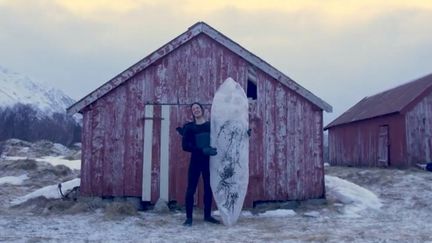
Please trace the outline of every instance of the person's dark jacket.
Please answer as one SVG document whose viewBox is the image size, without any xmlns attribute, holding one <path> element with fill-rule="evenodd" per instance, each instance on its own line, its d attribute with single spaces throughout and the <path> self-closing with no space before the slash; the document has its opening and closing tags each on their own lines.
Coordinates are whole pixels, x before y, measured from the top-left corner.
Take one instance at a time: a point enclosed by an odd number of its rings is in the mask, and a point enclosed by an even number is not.
<svg viewBox="0 0 432 243">
<path fill-rule="evenodd" d="M 183 127 L 179 127 L 176 129 L 182 137 L 182 147 L 184 151 L 190 152 L 195 155 L 191 156 L 193 157 L 211 156 L 217 155 L 217 149 L 210 146 L 210 122 L 206 122 L 198 125 L 193 122 L 188 122 Z"/>
<path fill-rule="evenodd" d="M 184 151 L 191 152 L 193 157 L 200 156 L 200 157 L 205 156 L 202 149 L 209 146 L 210 142 L 210 125 L 209 121 L 199 125 L 194 123 L 190 124 L 186 124 L 183 129 L 182 147 Z"/>
</svg>

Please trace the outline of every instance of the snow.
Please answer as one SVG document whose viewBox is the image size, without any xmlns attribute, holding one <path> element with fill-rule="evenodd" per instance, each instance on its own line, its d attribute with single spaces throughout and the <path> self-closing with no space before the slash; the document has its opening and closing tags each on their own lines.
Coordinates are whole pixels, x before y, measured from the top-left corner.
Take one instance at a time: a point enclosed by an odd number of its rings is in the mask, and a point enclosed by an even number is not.
<svg viewBox="0 0 432 243">
<path fill-rule="evenodd" d="M 2 156 L 1 159 L 6 160 L 23 160 L 30 159 L 29 157 L 21 156 Z"/>
<path fill-rule="evenodd" d="M 1 177 L 0 180 L 0 185 L 5 184 L 17 185 L 21 185 L 22 184 L 24 180 L 28 179 L 27 173 L 19 176 L 11 176 Z"/>
<path fill-rule="evenodd" d="M 292 210 L 284 209 L 278 209 L 276 210 L 270 210 L 263 213 L 259 214 L 260 217 L 287 217 L 292 216 L 297 214 Z"/>
<path fill-rule="evenodd" d="M 242 210 L 244 211 L 241 211 L 240 215 L 242 215 L 239 217 L 251 217 L 253 216 L 252 212 L 246 210 Z M 216 210 L 212 212 L 212 215 L 215 216 L 220 216 L 220 214 L 219 210 Z"/>
<path fill-rule="evenodd" d="M 240 215 L 242 216 L 240 217 L 251 217 L 254 215 L 249 211 L 243 210 Z"/>
<path fill-rule="evenodd" d="M 64 165 L 72 169 L 80 170 L 81 166 L 81 160 L 68 160 L 63 158 L 65 157 L 61 156 L 45 156 L 41 158 L 37 158 L 36 161 L 45 162 L 47 162 L 54 166 L 59 165 Z"/>
<path fill-rule="evenodd" d="M 46 114 L 51 115 L 54 113 L 65 113 L 65 109 L 74 103 L 74 100 L 69 97 L 59 90 L 48 86 L 42 83 L 36 81 L 25 75 L 12 71 L 0 66 L 0 107 L 8 107 L 15 105 L 16 103 L 29 104 L 35 106 L 40 113 L 38 115 Z"/>
<path fill-rule="evenodd" d="M 42 196 L 48 199 L 54 199 L 61 198 L 60 192 L 59 192 L 58 188 L 58 184 L 54 185 L 52 185 L 46 186 L 35 191 L 31 193 L 18 198 L 12 201 L 12 205 L 16 205 L 24 202 L 30 199 Z M 80 180 L 79 178 L 75 178 L 75 179 L 61 183 L 62 187 L 62 191 L 65 192 L 74 188 L 75 187 L 80 185 Z"/>
<path fill-rule="evenodd" d="M 334 176 L 326 175 L 325 178 L 326 191 L 331 197 L 335 197 L 339 201 L 346 205 L 345 210 L 345 216 L 350 217 L 360 217 L 359 213 L 367 209 L 378 210 L 382 205 L 379 199 L 375 194 L 368 190 L 355 184 L 348 181 Z"/>
</svg>

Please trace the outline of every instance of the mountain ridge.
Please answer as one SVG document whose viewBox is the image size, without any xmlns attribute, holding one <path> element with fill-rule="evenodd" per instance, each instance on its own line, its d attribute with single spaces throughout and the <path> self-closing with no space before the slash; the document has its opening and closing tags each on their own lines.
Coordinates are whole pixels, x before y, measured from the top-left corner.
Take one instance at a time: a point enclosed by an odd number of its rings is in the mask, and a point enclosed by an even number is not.
<svg viewBox="0 0 432 243">
<path fill-rule="evenodd" d="M 73 104 L 75 101 L 64 93 L 64 92 L 56 88 L 50 87 L 27 76 L 8 69 L 4 67 L 0 66 L 0 106 L 4 107 L 7 106 L 12 106 L 18 103 L 31 105 L 38 109 L 40 113 L 44 113 L 51 116 L 54 113 L 61 113 L 65 112 L 66 108 Z"/>
<path fill-rule="evenodd" d="M 80 117 L 67 115 L 66 108 L 73 104 L 75 101 L 60 90 L 34 80 L 26 75 L 12 71 L 0 65 L 0 141 L 12 138 L 22 139 L 31 142 L 44 139 L 63 144 L 67 146 L 80 141 L 81 127 Z"/>
</svg>

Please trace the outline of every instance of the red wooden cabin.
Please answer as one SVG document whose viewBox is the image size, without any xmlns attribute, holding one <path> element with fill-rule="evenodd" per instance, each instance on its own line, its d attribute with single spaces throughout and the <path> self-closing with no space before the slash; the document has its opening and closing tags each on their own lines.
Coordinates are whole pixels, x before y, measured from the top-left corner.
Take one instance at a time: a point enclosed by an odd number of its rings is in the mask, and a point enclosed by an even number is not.
<svg viewBox="0 0 432 243">
<path fill-rule="evenodd" d="M 83 113 L 81 188 L 81 194 L 88 196 L 123 196 L 142 197 L 143 201 L 155 202 L 160 198 L 170 201 L 175 201 L 182 205 L 186 188 L 189 154 L 181 150 L 181 138 L 174 129 L 192 118 L 187 105 L 196 101 L 209 105 L 217 88 L 226 78 L 231 77 L 242 85 L 250 98 L 250 125 L 252 132 L 250 143 L 250 177 L 245 206 L 250 208 L 255 201 L 290 200 L 324 198 L 323 141 L 322 133 L 323 123 L 323 110 L 331 111 L 331 106 L 264 61 L 205 23 L 199 22 L 191 27 L 184 33 L 118 75 L 67 109 L 70 114 L 78 112 Z"/>
<path fill-rule="evenodd" d="M 432 74 L 369 97 L 363 99 L 324 128 L 329 130 L 329 163 L 333 165 L 364 166 L 383 166 L 408 167 L 416 163 L 432 161 Z"/>
</svg>

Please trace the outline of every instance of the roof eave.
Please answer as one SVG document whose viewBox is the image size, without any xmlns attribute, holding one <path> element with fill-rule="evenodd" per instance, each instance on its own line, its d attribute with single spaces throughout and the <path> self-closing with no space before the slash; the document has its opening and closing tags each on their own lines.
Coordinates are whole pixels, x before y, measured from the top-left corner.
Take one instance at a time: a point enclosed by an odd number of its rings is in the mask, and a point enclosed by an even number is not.
<svg viewBox="0 0 432 243">
<path fill-rule="evenodd" d="M 347 122 L 345 122 L 334 124 L 329 124 L 323 128 L 324 131 L 329 129 L 332 128 L 340 126 L 348 125 L 354 123 L 361 122 L 377 118 L 394 115 L 399 114 L 402 112 L 396 111 L 388 113 L 384 114 L 383 114 L 376 116 L 360 119 Z"/>
<path fill-rule="evenodd" d="M 430 94 L 432 91 L 432 85 L 431 85 L 428 87 L 417 96 L 415 98 L 402 108 L 400 112 L 403 114 L 405 114 L 415 106 L 421 100 L 426 96 Z"/>
</svg>

